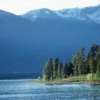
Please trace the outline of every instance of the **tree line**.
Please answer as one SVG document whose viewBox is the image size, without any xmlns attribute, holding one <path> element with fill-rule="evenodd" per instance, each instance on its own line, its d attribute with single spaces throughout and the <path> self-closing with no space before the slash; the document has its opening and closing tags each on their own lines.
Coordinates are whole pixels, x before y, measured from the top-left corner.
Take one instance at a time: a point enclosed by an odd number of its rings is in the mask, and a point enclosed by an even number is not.
<svg viewBox="0 0 100 100">
<path fill-rule="evenodd" d="M 100 46 L 93 44 L 90 48 L 90 50 L 85 57 L 84 52 L 85 49 L 82 46 L 79 50 L 73 57 L 71 61 L 66 63 L 67 64 L 62 64 L 64 63 L 60 62 L 58 58 L 55 58 L 53 62 L 51 57 L 50 59 L 49 57 L 49 59 L 45 64 L 45 65 L 43 69 L 43 80 L 45 81 L 54 80 L 58 80 L 66 78 L 73 75 L 75 76 L 82 75 L 90 73 L 94 74 L 96 73 L 100 74 Z"/>
</svg>

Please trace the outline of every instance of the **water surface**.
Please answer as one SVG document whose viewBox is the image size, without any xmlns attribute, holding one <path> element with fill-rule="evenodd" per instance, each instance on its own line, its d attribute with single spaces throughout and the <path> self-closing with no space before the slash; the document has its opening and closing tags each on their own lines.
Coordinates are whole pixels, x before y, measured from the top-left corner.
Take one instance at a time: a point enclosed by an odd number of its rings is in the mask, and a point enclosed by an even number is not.
<svg viewBox="0 0 100 100">
<path fill-rule="evenodd" d="M 100 86 L 83 85 L 72 84 L 64 85 L 49 85 L 39 84 L 41 85 L 33 84 L 29 84 L 25 83 L 32 80 L 1 80 L 0 83 L 0 100 L 100 100 Z"/>
</svg>

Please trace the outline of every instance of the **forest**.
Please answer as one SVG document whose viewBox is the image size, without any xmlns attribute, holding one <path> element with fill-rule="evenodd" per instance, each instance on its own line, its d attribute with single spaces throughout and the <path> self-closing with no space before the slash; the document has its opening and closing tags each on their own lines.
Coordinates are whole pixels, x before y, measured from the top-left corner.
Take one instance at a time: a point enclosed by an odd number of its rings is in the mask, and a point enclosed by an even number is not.
<svg viewBox="0 0 100 100">
<path fill-rule="evenodd" d="M 69 60 L 71 61 L 64 64 L 63 63 L 59 61 L 59 58 L 55 58 L 53 62 L 52 58 L 49 58 L 49 59 L 45 64 L 43 68 L 42 77 L 43 81 L 48 81 L 59 80 L 73 76 L 85 75 L 92 74 L 92 75 L 91 79 L 96 80 L 100 80 L 100 46 L 96 45 L 97 44 L 92 44 L 91 48 L 90 46 L 90 50 L 85 56 L 84 51 L 85 50 L 82 46 L 79 50 L 72 58 L 73 59 Z"/>
</svg>

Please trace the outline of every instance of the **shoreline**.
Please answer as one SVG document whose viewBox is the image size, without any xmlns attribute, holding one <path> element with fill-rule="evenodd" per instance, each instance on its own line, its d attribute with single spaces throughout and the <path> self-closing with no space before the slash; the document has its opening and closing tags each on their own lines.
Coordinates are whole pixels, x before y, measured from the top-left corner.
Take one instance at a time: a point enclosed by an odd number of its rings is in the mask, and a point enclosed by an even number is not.
<svg viewBox="0 0 100 100">
<path fill-rule="evenodd" d="M 91 80 L 79 81 L 80 80 L 75 81 L 71 80 L 69 81 L 65 80 L 57 81 L 41 81 L 36 80 L 32 81 L 26 83 L 28 84 L 39 84 L 52 85 L 58 85 L 71 84 L 82 84 L 95 85 L 100 85 L 100 80 Z"/>
<path fill-rule="evenodd" d="M 96 81 L 92 80 L 94 81 L 84 81 L 86 82 L 80 81 L 69 82 L 67 81 L 51 81 L 53 82 L 45 81 L 35 81 L 27 82 L 27 84 L 39 84 L 52 85 L 60 85 L 73 84 L 81 84 L 94 85 L 100 85 L 100 81 Z"/>
</svg>

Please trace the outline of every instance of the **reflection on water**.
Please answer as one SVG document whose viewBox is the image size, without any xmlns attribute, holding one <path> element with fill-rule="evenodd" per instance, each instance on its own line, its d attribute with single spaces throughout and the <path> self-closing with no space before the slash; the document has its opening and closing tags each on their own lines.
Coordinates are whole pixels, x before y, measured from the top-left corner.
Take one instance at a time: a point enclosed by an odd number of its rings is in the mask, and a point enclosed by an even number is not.
<svg viewBox="0 0 100 100">
<path fill-rule="evenodd" d="M 42 84 L 40 85 L 26 84 L 27 81 L 31 81 L 29 80 L 7 80 L 5 81 L 0 81 L 0 100 L 100 100 L 100 86 L 96 86 L 84 85 L 75 85 L 71 84 L 67 85 L 46 85 Z"/>
</svg>

